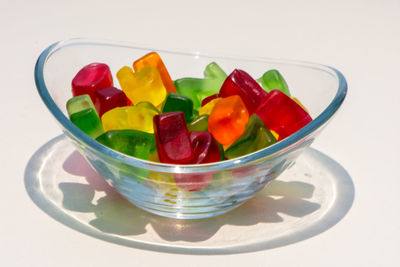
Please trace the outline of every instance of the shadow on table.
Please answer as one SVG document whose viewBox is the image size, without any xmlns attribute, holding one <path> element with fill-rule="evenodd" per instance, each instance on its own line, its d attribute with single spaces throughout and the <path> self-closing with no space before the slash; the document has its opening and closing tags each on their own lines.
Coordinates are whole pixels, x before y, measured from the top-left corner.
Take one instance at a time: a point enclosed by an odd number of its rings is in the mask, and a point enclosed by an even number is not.
<svg viewBox="0 0 400 267">
<path fill-rule="evenodd" d="M 77 151 L 73 151 L 62 163 L 62 167 L 67 173 L 82 177 L 82 183 L 76 182 L 60 182 L 56 184 L 62 193 L 62 208 L 66 210 L 94 215 L 89 223 L 92 227 L 84 224 L 60 209 L 43 193 L 40 184 L 46 183 L 46 179 L 52 180 L 54 178 L 38 174 L 45 164 L 49 164 L 45 159 L 56 154 L 55 144 L 66 140 L 64 136 L 59 136 L 50 141 L 40 148 L 31 158 L 25 170 L 25 183 L 26 189 L 34 203 L 45 212 L 58 221 L 78 231 L 103 240 L 131 247 L 172 253 L 195 254 L 225 254 L 246 252 L 269 249 L 294 243 L 316 235 L 328 229 L 341 220 L 351 207 L 354 197 L 354 188 L 351 178 L 343 167 L 333 160 L 320 152 L 310 149 L 315 156 L 327 166 L 334 175 L 343 192 L 337 192 L 341 195 L 330 210 L 330 215 L 325 219 L 303 231 L 268 242 L 236 248 L 220 249 L 214 249 L 172 246 L 148 243 L 125 238 L 147 233 L 146 227 L 150 224 L 160 238 L 166 241 L 172 241 L 199 242 L 210 239 L 223 225 L 231 225 L 246 226 L 261 223 L 278 223 L 284 221 L 279 214 L 286 214 L 300 218 L 314 212 L 320 208 L 320 204 L 309 201 L 314 191 L 314 185 L 308 183 L 295 181 L 287 182 L 276 180 L 252 199 L 236 209 L 226 214 L 211 218 L 195 220 L 182 220 L 166 218 L 148 213 L 136 207 L 119 195 L 87 162 Z M 95 201 L 95 194 L 103 195 Z"/>
</svg>

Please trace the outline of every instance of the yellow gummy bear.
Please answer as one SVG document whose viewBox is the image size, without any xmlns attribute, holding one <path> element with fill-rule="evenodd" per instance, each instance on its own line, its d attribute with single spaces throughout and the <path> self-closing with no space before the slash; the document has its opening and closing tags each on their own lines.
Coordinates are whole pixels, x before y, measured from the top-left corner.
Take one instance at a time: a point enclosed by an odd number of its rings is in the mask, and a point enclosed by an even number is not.
<svg viewBox="0 0 400 267">
<path fill-rule="evenodd" d="M 211 112 L 218 101 L 222 99 L 223 98 L 216 98 L 212 100 L 203 106 L 199 109 L 199 116 L 206 114 L 209 115 L 211 114 Z"/>
<path fill-rule="evenodd" d="M 116 75 L 119 81 L 121 87 L 123 91 L 130 100 L 135 105 L 140 102 L 147 101 L 151 103 L 156 107 L 160 105 L 164 100 L 167 93 L 158 71 L 155 67 L 151 66 L 146 66 L 135 72 L 129 67 L 125 66 L 118 71 Z"/>
<path fill-rule="evenodd" d="M 149 133 L 154 133 L 153 122 L 153 117 L 159 113 L 155 108 L 151 108 L 147 106 L 140 103 L 136 106 L 132 106 L 118 107 L 108 111 L 101 118 L 105 131 L 111 130 L 132 129 L 141 131 Z"/>
<path fill-rule="evenodd" d="M 102 123 L 105 130 L 105 131 L 112 130 L 125 129 L 129 129 L 128 113 L 132 108 L 133 110 L 133 106 L 126 106 L 124 107 L 118 107 L 110 110 L 103 114 L 101 118 Z"/>
</svg>

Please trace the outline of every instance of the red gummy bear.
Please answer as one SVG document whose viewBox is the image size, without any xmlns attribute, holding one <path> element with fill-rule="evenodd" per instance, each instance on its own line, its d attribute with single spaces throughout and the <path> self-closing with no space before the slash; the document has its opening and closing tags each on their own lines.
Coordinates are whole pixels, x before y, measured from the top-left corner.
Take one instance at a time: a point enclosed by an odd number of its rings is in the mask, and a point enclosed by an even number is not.
<svg viewBox="0 0 400 267">
<path fill-rule="evenodd" d="M 194 132 L 190 132 L 190 138 L 194 153 L 194 157 L 191 163 L 208 163 L 215 162 L 219 161 L 221 157 L 221 153 L 217 143 L 210 133 L 208 132 L 196 131 L 192 131 Z"/>
<path fill-rule="evenodd" d="M 85 94 L 88 94 L 91 98 L 94 103 L 95 97 L 94 93 L 98 90 L 104 88 L 113 86 L 113 81 L 111 72 L 107 64 L 99 63 L 91 63 L 80 70 L 72 80 L 72 92 L 73 96 L 77 96 Z"/>
<path fill-rule="evenodd" d="M 190 139 L 185 120 L 184 113 L 179 111 L 180 112 L 169 112 L 153 116 L 154 129 L 154 133 L 158 155 L 161 162 L 165 163 L 184 164 L 190 163 L 193 159 L 194 155 Z"/>
<path fill-rule="evenodd" d="M 192 145 L 194 153 L 194 157 L 191 163 L 195 164 L 200 163 L 207 163 L 216 162 L 220 160 L 221 154 L 218 145 L 215 140 L 209 132 L 194 131 L 190 133 L 190 138 Z M 202 189 L 209 184 L 213 177 L 213 173 L 206 173 L 192 174 L 178 173 L 174 175 L 174 179 L 177 186 L 187 191 L 198 191 Z"/>
<path fill-rule="evenodd" d="M 225 98 L 234 95 L 239 95 L 246 107 L 250 115 L 252 115 L 260 104 L 263 103 L 268 94 L 249 74 L 242 70 L 235 69 L 226 79 L 221 88 L 219 93 L 219 97 Z"/>
<path fill-rule="evenodd" d="M 120 107 L 127 106 L 128 104 L 128 99 L 123 91 L 118 89 L 114 87 L 108 87 L 97 90 L 94 94 L 95 97 L 94 104 L 100 118 L 106 112 L 116 107 Z"/>
<path fill-rule="evenodd" d="M 276 132 L 279 136 L 279 140 L 283 139 L 294 133 L 312 121 L 312 119 L 308 113 L 299 105 L 293 100 L 281 91 L 277 90 L 272 90 L 268 95 L 264 102 L 259 106 L 255 113 L 262 119 L 266 127 Z"/>
</svg>

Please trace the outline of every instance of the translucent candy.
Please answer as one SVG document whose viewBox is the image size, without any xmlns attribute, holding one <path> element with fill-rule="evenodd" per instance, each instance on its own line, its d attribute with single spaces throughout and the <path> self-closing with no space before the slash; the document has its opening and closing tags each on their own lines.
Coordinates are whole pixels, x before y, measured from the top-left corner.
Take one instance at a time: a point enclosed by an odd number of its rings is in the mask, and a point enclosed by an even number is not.
<svg viewBox="0 0 400 267">
<path fill-rule="evenodd" d="M 256 114 L 263 120 L 264 124 L 267 128 L 272 130 L 276 132 L 279 136 L 279 140 L 283 139 L 294 133 L 312 121 L 312 119 L 306 111 L 292 99 L 282 92 L 278 90 L 272 90 L 268 95 L 264 102 L 257 108 Z"/>
<path fill-rule="evenodd" d="M 166 88 L 167 92 L 171 92 L 175 93 L 176 91 L 174 84 L 166 67 L 158 53 L 154 52 L 152 52 L 147 54 L 133 63 L 133 68 L 136 72 L 142 69 L 147 66 L 151 66 L 155 67 L 158 71 L 160 75 L 165 88 Z"/>
<path fill-rule="evenodd" d="M 286 94 L 286 95 L 290 96 L 290 92 L 287 84 L 285 80 L 278 70 L 273 69 L 266 72 L 258 79 L 257 80 L 261 86 L 262 86 L 265 91 L 269 92 L 275 89 L 275 90 L 279 90 Z"/>
<path fill-rule="evenodd" d="M 194 153 L 193 159 L 191 163 L 208 163 L 215 162 L 219 161 L 221 157 L 221 153 L 219 147 L 217 143 L 209 132 L 199 131 L 190 132 L 190 138 L 192 145 Z"/>
<path fill-rule="evenodd" d="M 94 104 L 98 113 L 100 117 L 106 112 L 114 108 L 119 107 L 127 106 L 128 104 L 127 98 L 123 91 L 120 90 L 114 87 L 108 87 L 101 89 L 97 90 L 94 94 L 95 98 Z"/>
<path fill-rule="evenodd" d="M 214 62 L 212 62 L 206 66 L 204 73 L 205 78 L 184 78 L 178 79 L 174 82 L 178 93 L 184 95 L 188 97 L 193 101 L 195 109 L 199 109 L 203 99 L 208 97 L 211 95 L 218 93 L 223 83 L 227 76 L 225 72 Z"/>
<path fill-rule="evenodd" d="M 273 135 L 264 125 L 263 121 L 255 114 L 250 116 L 246 126 L 244 133 L 233 143 L 229 147 L 225 152 L 225 156 L 230 159 L 242 156 L 256 151 L 276 143 L 276 139 Z"/>
<path fill-rule="evenodd" d="M 170 113 L 159 114 L 154 117 L 154 132 L 157 146 L 157 150 L 160 161 L 166 163 L 184 164 L 192 161 L 194 155 L 190 140 L 189 133 L 187 129 L 183 112 L 168 112 Z"/>
<path fill-rule="evenodd" d="M 84 95 L 77 96 L 69 99 L 67 102 L 66 106 L 67 110 L 69 116 L 74 113 L 90 108 L 95 109 L 95 107 L 89 95 L 88 94 L 84 94 Z"/>
<path fill-rule="evenodd" d="M 154 133 L 153 122 L 153 117 L 159 113 L 157 109 L 149 103 L 143 102 L 133 106 L 128 106 L 115 108 L 105 113 L 101 118 L 105 131 L 114 130 L 129 129 L 133 129 L 149 133 Z"/>
<path fill-rule="evenodd" d="M 117 76 L 121 87 L 124 92 L 134 105 L 140 102 L 147 101 L 151 103 L 156 107 L 160 105 L 164 100 L 166 96 L 166 90 L 164 86 L 159 73 L 155 67 L 149 66 L 144 67 L 134 73 L 132 69 L 125 66 L 118 71 Z"/>
<path fill-rule="evenodd" d="M 162 107 L 162 113 L 178 111 L 182 111 L 184 114 L 186 123 L 187 123 L 191 122 L 194 118 L 193 107 L 193 103 L 191 99 L 185 96 L 174 93 L 168 93 Z"/>
<path fill-rule="evenodd" d="M 71 98 L 67 103 L 67 111 L 70 119 L 72 123 L 73 123 L 85 133 L 93 138 L 95 138 L 104 132 L 103 127 L 95 108 L 93 103 L 89 95 L 85 94 Z"/>
<path fill-rule="evenodd" d="M 267 96 L 267 92 L 264 91 L 261 87 L 249 74 L 242 70 L 235 69 L 228 77 L 223 84 L 219 93 L 219 97 L 226 97 L 234 95 L 239 95 L 243 101 L 250 115 L 254 113 L 257 108 L 264 100 Z"/>
<path fill-rule="evenodd" d="M 215 105 L 209 117 L 208 122 L 208 130 L 219 143 L 223 145 L 229 145 L 232 143 L 244 132 L 246 124 L 249 118 L 249 114 L 244 103 L 238 95 L 234 95 L 222 99 Z"/>
<path fill-rule="evenodd" d="M 91 98 L 93 102 L 95 101 L 94 96 L 94 92 L 100 89 L 108 87 L 113 86 L 113 81 L 111 72 L 109 68 L 106 64 L 100 63 L 91 63 L 80 70 L 73 79 L 71 84 L 72 88 L 72 92 L 73 96 L 77 96 L 85 94 L 88 94 Z"/>
<path fill-rule="evenodd" d="M 154 136 L 155 135 L 136 130 L 112 130 L 106 132 L 95 139 L 104 145 L 125 154 L 139 158 L 148 160 L 150 151 L 155 151 L 155 141 Z"/>
</svg>

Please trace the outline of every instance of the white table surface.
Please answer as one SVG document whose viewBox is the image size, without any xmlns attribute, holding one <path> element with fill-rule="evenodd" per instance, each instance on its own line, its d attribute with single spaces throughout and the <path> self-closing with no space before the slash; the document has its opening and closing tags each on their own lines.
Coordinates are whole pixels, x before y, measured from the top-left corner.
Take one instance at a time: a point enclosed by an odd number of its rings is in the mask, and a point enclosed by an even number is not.
<svg viewBox="0 0 400 267">
<path fill-rule="evenodd" d="M 0 197 L 0 266 L 244 266 L 399 266 L 400 232 L 400 176 L 398 170 L 399 163 L 400 99 L 400 1 L 343 1 L 217 1 L 213 0 L 193 1 L 98 1 L 45 1 L 12 1 L 2 0 L 0 9 L 2 101 L 0 107 L 0 121 L 2 126 L 0 159 L 2 186 Z M 349 89 L 347 98 L 341 110 L 312 146 L 340 164 L 350 176 L 355 188 L 354 200 L 350 209 L 344 217 L 329 229 L 302 241 L 270 249 L 227 255 L 193 255 L 146 250 L 115 244 L 80 233 L 49 216 L 30 199 L 24 183 L 25 170 L 31 157 L 41 147 L 62 133 L 36 91 L 33 76 L 34 64 L 40 52 L 53 42 L 72 37 L 102 38 L 128 41 L 168 48 L 183 48 L 189 51 L 200 51 L 215 54 L 222 51 L 226 54 L 298 59 L 330 65 L 342 71 L 347 79 Z"/>
</svg>

